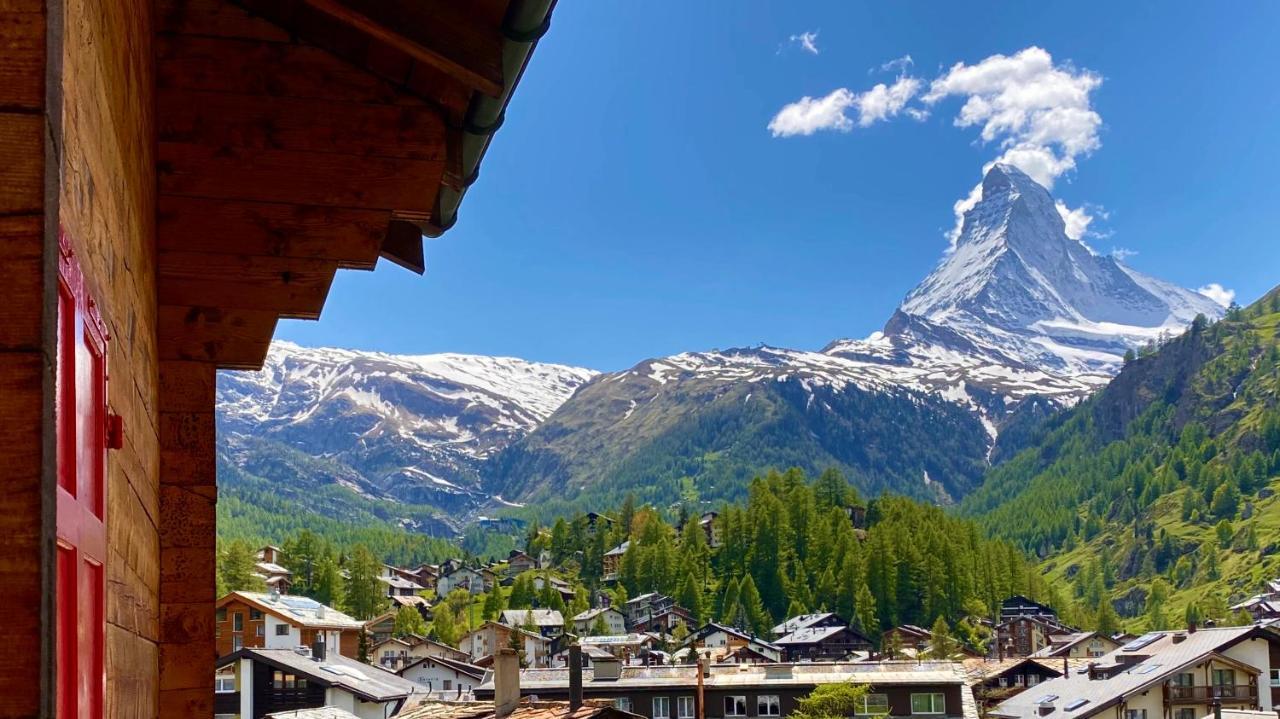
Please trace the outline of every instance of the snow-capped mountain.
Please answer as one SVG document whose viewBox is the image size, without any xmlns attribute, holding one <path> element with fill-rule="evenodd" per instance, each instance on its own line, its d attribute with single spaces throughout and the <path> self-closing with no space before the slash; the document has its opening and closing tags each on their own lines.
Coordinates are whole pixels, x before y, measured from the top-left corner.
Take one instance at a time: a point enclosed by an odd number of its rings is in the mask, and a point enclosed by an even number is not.
<svg viewBox="0 0 1280 719">
<path fill-rule="evenodd" d="M 445 506 L 462 506 L 476 497 L 477 466 L 490 455 L 536 427 L 596 372 L 590 370 L 512 358 L 451 354 L 411 356 L 328 348 L 307 348 L 286 342 L 275 342 L 261 371 L 220 373 L 218 385 L 218 423 L 220 448 L 242 471 L 279 480 L 291 475 L 317 472 L 315 463 L 287 461 L 296 454 L 322 460 L 330 480 L 372 496 Z M 314 478 L 296 477 L 300 483 Z"/>
<path fill-rule="evenodd" d="M 1125 351 L 1166 335 L 1180 334 L 1197 314 L 1218 318 L 1224 309 L 1206 296 L 1134 271 L 1112 256 L 1099 255 L 1066 234 L 1064 221 L 1049 192 L 1013 165 L 995 164 L 982 181 L 982 200 L 965 214 L 960 236 L 935 270 L 908 294 L 883 334 L 896 348 L 919 344 L 940 346 L 1010 366 L 1029 366 L 1062 375 L 1113 374 L 1119 369 Z"/>
<path fill-rule="evenodd" d="M 764 466 L 843 467 L 864 489 L 889 490 L 948 501 L 972 489 L 996 451 L 1000 431 L 1079 401 L 1107 383 L 1122 365 L 1125 351 L 1180 332 L 1200 313 L 1216 319 L 1224 309 L 1207 297 L 1139 273 L 1067 236 L 1064 222 L 1050 193 L 1015 167 L 998 163 L 985 174 L 981 200 L 965 214 L 961 234 L 934 271 L 909 293 L 882 330 L 863 340 L 835 340 L 819 353 L 766 347 L 689 353 L 643 361 L 628 371 L 598 376 L 555 412 L 546 423 L 496 456 L 484 469 L 492 485 L 512 496 L 543 500 L 567 484 L 572 492 L 598 492 L 601 479 L 660 502 L 696 489 L 699 496 L 733 496 L 747 473 Z"/>
</svg>

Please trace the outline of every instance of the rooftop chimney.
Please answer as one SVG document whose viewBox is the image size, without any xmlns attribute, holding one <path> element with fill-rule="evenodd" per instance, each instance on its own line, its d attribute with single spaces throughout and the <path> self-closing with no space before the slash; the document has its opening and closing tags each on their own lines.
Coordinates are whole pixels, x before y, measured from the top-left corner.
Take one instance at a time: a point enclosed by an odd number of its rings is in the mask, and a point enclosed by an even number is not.
<svg viewBox="0 0 1280 719">
<path fill-rule="evenodd" d="M 582 651 L 579 644 L 575 643 L 570 645 L 568 649 L 569 679 L 569 708 L 571 712 L 580 708 L 583 703 Z"/>
<path fill-rule="evenodd" d="M 516 651 L 510 648 L 500 648 L 494 656 L 494 686 L 495 718 L 500 719 L 511 714 L 518 704 L 520 697 L 519 657 Z"/>
<path fill-rule="evenodd" d="M 318 632 L 311 646 L 311 656 L 314 661 L 323 662 L 326 657 L 326 651 L 325 642 L 322 634 Z"/>
</svg>

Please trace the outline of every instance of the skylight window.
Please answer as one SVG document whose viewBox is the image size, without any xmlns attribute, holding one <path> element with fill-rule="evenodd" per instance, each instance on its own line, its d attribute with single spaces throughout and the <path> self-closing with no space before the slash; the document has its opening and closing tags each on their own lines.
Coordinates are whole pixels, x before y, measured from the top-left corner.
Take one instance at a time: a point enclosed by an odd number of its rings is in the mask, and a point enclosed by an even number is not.
<svg viewBox="0 0 1280 719">
<path fill-rule="evenodd" d="M 1145 647 L 1158 640 L 1163 635 L 1158 632 L 1154 632 L 1143 635 L 1121 647 L 1121 651 L 1126 652 L 1136 651 Z"/>
<path fill-rule="evenodd" d="M 1090 699 L 1084 699 L 1075 699 L 1068 703 L 1065 707 L 1065 711 L 1072 711 L 1081 707 L 1089 703 Z"/>
<path fill-rule="evenodd" d="M 1153 672 L 1161 666 L 1160 664 L 1145 664 L 1134 670 L 1134 673 L 1139 674 L 1149 674 Z"/>
<path fill-rule="evenodd" d="M 1039 705 L 1044 705 L 1051 704 L 1059 698 L 1059 696 L 1055 694 L 1051 694 L 1042 696 L 1035 701 Z"/>
</svg>

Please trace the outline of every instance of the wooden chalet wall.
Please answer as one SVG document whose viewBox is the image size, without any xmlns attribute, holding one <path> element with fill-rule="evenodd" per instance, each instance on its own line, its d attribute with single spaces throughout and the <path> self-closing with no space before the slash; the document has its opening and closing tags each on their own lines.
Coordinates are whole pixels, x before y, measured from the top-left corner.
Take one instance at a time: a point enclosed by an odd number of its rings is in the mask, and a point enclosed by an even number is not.
<svg viewBox="0 0 1280 719">
<path fill-rule="evenodd" d="M 34 658 L 53 650 L 50 640 L 39 630 L 52 608 L 52 580 L 42 577 L 42 555 L 52 549 L 52 535 L 42 517 L 45 493 L 52 495 L 52 482 L 45 481 L 46 459 L 54 453 L 44 426 L 52 420 L 44 399 L 44 387 L 52 385 L 52 355 L 47 351 L 51 343 L 43 318 L 54 270 L 53 258 L 46 255 L 46 210 L 51 210 L 45 174 L 45 157 L 49 118 L 46 84 L 46 19 L 43 0 L 7 0 L 0 15 L 0 249 L 5 290 L 0 306 L 0 476 L 4 477 L 0 500 L 0 588 L 0 612 L 5 617 L 0 632 L 0 717 L 34 716 L 52 704 L 41 700 L 49 675 Z"/>
<path fill-rule="evenodd" d="M 108 454 L 106 492 L 106 717 L 210 717 L 213 709 L 216 502 L 214 400 L 217 369 L 260 367 L 279 317 L 318 318 L 336 269 L 371 269 L 382 255 L 420 271 L 422 227 L 442 228 L 433 215 L 440 186 L 464 189 L 462 139 L 471 100 L 504 93 L 502 25 L 508 0 L 110 0 L 0 0 L 0 265 L 6 288 L 0 306 L 0 457 L 5 491 L 0 494 L 0 612 L 0 717 L 53 716 L 53 643 L 56 434 L 53 420 L 58 237 L 63 228 L 108 331 L 108 409 L 123 420 L 123 447 Z"/>
</svg>

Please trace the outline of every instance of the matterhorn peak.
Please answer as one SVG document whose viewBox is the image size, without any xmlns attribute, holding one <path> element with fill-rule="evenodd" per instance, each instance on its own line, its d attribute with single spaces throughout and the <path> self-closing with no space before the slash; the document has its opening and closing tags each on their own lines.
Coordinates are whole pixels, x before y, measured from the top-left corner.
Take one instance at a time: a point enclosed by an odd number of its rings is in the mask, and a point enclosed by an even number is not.
<svg viewBox="0 0 1280 719">
<path fill-rule="evenodd" d="M 1108 257 L 1097 255 L 1081 242 L 1067 236 L 1064 222 L 1049 191 L 1016 166 L 997 162 L 987 169 L 981 188 L 981 199 L 965 212 L 960 236 L 933 272 L 904 298 L 897 317 L 884 330 L 890 337 L 910 333 L 953 348 L 958 341 L 966 352 L 978 347 L 1009 362 L 1065 374 L 1116 372 L 1125 351 L 1165 334 L 1178 334 L 1198 313 L 1217 318 L 1223 309 L 1207 297 L 1136 272 Z"/>
</svg>

